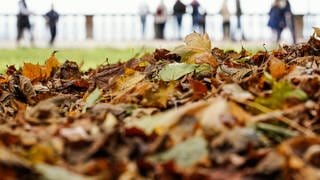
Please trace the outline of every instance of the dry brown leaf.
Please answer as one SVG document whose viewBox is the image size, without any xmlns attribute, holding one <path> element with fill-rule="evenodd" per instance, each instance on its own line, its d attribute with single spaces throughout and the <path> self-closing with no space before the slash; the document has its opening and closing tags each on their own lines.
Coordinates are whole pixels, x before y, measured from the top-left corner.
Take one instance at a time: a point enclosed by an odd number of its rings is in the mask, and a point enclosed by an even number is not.
<svg viewBox="0 0 320 180">
<path fill-rule="evenodd" d="M 55 56 L 55 51 L 46 61 L 45 65 L 43 66 L 42 66 L 38 64 L 24 63 L 24 65 L 22 69 L 22 75 L 27 77 L 33 82 L 44 80 L 49 78 L 51 75 L 54 69 L 58 68 L 59 67 L 59 63 L 56 57 Z"/>
<path fill-rule="evenodd" d="M 279 59 L 273 56 L 271 56 L 269 60 L 269 70 L 271 74 L 274 78 L 278 79 L 284 76 L 287 72 L 287 68 L 285 63 Z"/>
</svg>

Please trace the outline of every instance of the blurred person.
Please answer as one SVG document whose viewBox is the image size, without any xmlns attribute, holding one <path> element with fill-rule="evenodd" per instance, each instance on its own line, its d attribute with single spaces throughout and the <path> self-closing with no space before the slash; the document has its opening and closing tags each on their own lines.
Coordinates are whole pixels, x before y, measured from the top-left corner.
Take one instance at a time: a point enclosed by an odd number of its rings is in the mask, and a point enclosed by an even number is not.
<svg viewBox="0 0 320 180">
<path fill-rule="evenodd" d="M 268 25 L 272 30 L 276 37 L 276 41 L 279 42 L 281 37 L 281 34 L 283 30 L 286 26 L 285 11 L 285 5 L 286 7 L 285 1 L 281 0 L 275 0 L 270 10 L 269 14 L 269 18 Z"/>
<path fill-rule="evenodd" d="M 29 16 L 34 14 L 33 12 L 29 11 L 27 4 L 25 0 L 20 0 L 18 3 L 19 8 L 19 12 L 17 16 L 17 44 L 20 45 L 20 41 L 23 36 L 23 33 L 26 28 L 28 30 L 30 35 L 30 40 L 32 46 L 34 42 L 33 32 L 32 34 L 32 28 L 30 23 Z"/>
<path fill-rule="evenodd" d="M 200 3 L 196 0 L 192 0 L 191 4 L 190 5 L 192 8 L 192 14 L 191 12 L 192 17 L 192 21 L 193 29 L 195 30 L 200 29 L 200 21 L 202 17 L 201 18 L 200 9 Z"/>
<path fill-rule="evenodd" d="M 49 26 L 51 36 L 50 40 L 49 45 L 52 46 L 55 40 L 55 39 L 57 32 L 57 23 L 59 19 L 59 14 L 54 10 L 54 6 L 52 3 L 51 8 L 51 10 L 45 14 L 45 19 L 46 17 L 48 28 Z"/>
<path fill-rule="evenodd" d="M 241 19 L 243 13 L 242 11 L 241 2 L 240 0 L 236 0 L 236 11 L 235 15 L 236 13 L 237 23 L 237 28 L 235 34 L 233 35 L 234 37 L 234 41 L 238 35 L 239 36 L 240 36 L 241 41 L 242 40 L 246 40 L 245 36 L 243 32 L 242 26 Z"/>
<path fill-rule="evenodd" d="M 223 23 L 222 25 L 223 29 L 223 39 L 225 40 L 229 40 L 230 36 L 230 19 L 231 15 L 228 7 L 228 2 L 229 1 L 225 0 L 224 1 L 221 8 L 220 13 L 222 17 Z"/>
<path fill-rule="evenodd" d="M 285 14 L 286 23 L 288 27 L 290 30 L 292 36 L 292 40 L 295 45 L 296 41 L 296 34 L 294 21 L 294 17 L 291 9 L 291 5 L 289 1 L 290 0 L 284 0 L 286 5 L 285 6 L 284 8 Z"/>
<path fill-rule="evenodd" d="M 142 37 L 145 38 L 146 36 L 145 31 L 146 33 L 146 22 L 148 14 L 150 13 L 148 4 L 144 1 L 141 1 L 141 2 L 138 9 L 141 23 L 141 29 Z"/>
<path fill-rule="evenodd" d="M 186 8 L 185 4 L 183 4 L 180 0 L 176 0 L 176 1 L 173 8 L 173 13 L 176 18 L 178 27 L 178 39 L 181 39 L 181 31 L 183 16 L 186 12 Z"/>
<path fill-rule="evenodd" d="M 162 39 L 166 38 L 164 36 L 165 23 L 166 24 L 168 14 L 167 13 L 167 9 L 165 5 L 163 0 L 161 0 L 159 5 L 158 6 L 156 10 L 154 22 L 155 24 L 155 38 L 158 39 Z"/>
<path fill-rule="evenodd" d="M 206 20 L 207 12 L 204 10 L 203 9 L 204 12 L 200 14 L 199 19 L 199 32 L 205 33 L 206 31 Z"/>
</svg>

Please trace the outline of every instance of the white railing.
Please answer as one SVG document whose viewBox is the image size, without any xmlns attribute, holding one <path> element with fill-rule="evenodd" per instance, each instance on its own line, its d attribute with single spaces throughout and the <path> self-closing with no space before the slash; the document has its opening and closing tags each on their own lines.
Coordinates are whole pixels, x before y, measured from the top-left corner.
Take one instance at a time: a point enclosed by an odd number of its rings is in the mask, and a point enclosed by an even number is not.
<svg viewBox="0 0 320 180">
<path fill-rule="evenodd" d="M 57 40 L 62 41 L 81 41 L 87 39 L 87 17 L 92 16 L 93 26 L 92 24 L 93 40 L 98 41 L 112 41 L 117 40 L 122 41 L 139 40 L 144 39 L 149 40 L 153 39 L 154 35 L 153 15 L 149 15 L 147 19 L 146 32 L 145 37 L 142 36 L 141 31 L 141 26 L 139 16 L 135 14 L 97 14 L 93 15 L 70 14 L 65 14 L 60 17 L 58 24 L 58 31 Z M 267 26 L 268 18 L 268 14 L 245 14 L 241 17 L 244 33 L 248 40 L 267 40 L 271 38 L 271 34 L 270 30 Z M 16 37 L 16 15 L 12 14 L 0 14 L 0 41 L 14 41 Z M 215 40 L 221 40 L 223 35 L 222 28 L 222 17 L 218 14 L 208 14 L 206 18 L 206 32 Z M 40 15 L 30 17 L 36 41 L 42 41 L 47 40 L 49 36 L 49 32 L 46 26 L 44 17 Z M 312 31 L 312 27 L 317 25 L 319 22 L 320 14 L 308 14 L 303 16 L 303 37 L 308 38 Z M 176 39 L 177 33 L 176 23 L 174 17 L 170 16 L 167 22 L 165 32 L 165 37 L 169 40 Z M 183 36 L 193 31 L 192 28 L 190 15 L 184 15 L 182 34 Z M 232 15 L 231 22 L 231 31 L 236 30 L 236 17 Z"/>
</svg>

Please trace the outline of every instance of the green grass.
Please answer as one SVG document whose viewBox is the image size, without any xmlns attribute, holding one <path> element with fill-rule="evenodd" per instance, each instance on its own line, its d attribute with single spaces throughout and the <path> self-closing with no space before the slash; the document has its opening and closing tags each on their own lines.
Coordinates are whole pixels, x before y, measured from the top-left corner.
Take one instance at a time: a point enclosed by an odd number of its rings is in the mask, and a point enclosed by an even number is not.
<svg viewBox="0 0 320 180">
<path fill-rule="evenodd" d="M 118 49 L 114 48 L 103 48 L 81 49 L 58 49 L 56 56 L 62 64 L 66 60 L 74 61 L 78 63 L 83 63 L 82 70 L 85 70 L 89 68 L 94 68 L 101 64 L 110 63 L 114 63 L 120 61 L 125 61 L 138 55 L 146 52 L 150 52 L 154 51 L 154 48 L 145 48 L 139 47 L 137 48 Z M 45 61 L 55 49 L 37 48 L 20 48 L 16 49 L 0 49 L 0 73 L 3 73 L 6 69 L 8 65 L 15 65 L 17 69 L 22 66 L 24 62 L 44 64 Z M 241 51 L 241 46 L 230 43 L 226 43 L 218 47 L 226 50 L 229 49 L 233 49 L 237 51 Z M 253 45 L 245 46 L 246 49 L 252 52 L 255 52 L 259 50 L 263 50 L 263 46 L 258 46 L 255 44 Z"/>
<path fill-rule="evenodd" d="M 102 64 L 107 63 L 107 58 L 109 63 L 114 63 L 120 61 L 124 61 L 136 56 L 137 54 L 152 50 L 148 50 L 141 48 L 122 49 L 106 48 L 96 48 L 94 49 L 64 49 L 58 50 L 56 56 L 62 64 L 65 60 L 69 60 L 74 61 L 79 63 L 83 62 L 83 66 L 82 69 L 94 68 L 98 65 Z M 24 62 L 38 63 L 43 64 L 53 51 L 55 49 L 30 48 L 20 48 L 16 49 L 0 49 L 0 72 L 4 72 L 8 65 L 15 65 L 17 69 L 22 66 Z"/>
</svg>

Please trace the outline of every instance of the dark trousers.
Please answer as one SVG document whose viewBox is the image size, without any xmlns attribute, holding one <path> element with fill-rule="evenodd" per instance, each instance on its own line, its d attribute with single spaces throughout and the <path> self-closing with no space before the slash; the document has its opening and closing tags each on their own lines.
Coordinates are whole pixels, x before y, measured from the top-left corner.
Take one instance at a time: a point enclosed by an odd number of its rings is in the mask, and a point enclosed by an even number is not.
<svg viewBox="0 0 320 180">
<path fill-rule="evenodd" d="M 146 18 L 148 18 L 144 15 L 140 16 L 140 17 L 142 32 L 142 36 L 144 37 L 145 36 L 146 22 Z"/>
<path fill-rule="evenodd" d="M 164 35 L 165 23 L 156 23 L 155 26 L 155 38 L 158 39 L 164 39 Z"/>
<path fill-rule="evenodd" d="M 50 43 L 52 45 L 54 43 L 57 31 L 56 30 L 56 26 L 50 26 L 50 32 L 51 36 Z"/>
<path fill-rule="evenodd" d="M 176 14 L 177 26 L 178 24 L 177 28 L 178 26 L 178 37 L 180 40 L 181 36 L 181 32 L 182 22 L 183 14 Z"/>
<path fill-rule="evenodd" d="M 18 15 L 17 22 L 17 41 L 19 42 L 23 36 L 23 32 L 26 28 L 30 33 L 30 40 L 32 44 L 33 42 L 33 36 L 31 26 L 29 21 L 29 17 L 28 16 Z"/>
<path fill-rule="evenodd" d="M 229 39 L 230 35 L 230 21 L 225 21 L 227 22 L 223 22 L 223 33 L 224 37 L 222 38 L 226 39 Z"/>
<path fill-rule="evenodd" d="M 283 28 L 278 28 L 280 29 L 275 29 L 277 37 L 277 42 L 279 42 L 281 38 L 281 33 L 282 35 Z"/>
<path fill-rule="evenodd" d="M 237 15 L 237 30 L 238 28 L 241 32 L 241 38 L 242 40 L 246 40 L 246 38 L 243 32 L 242 27 L 241 19 L 241 15 Z"/>
</svg>

